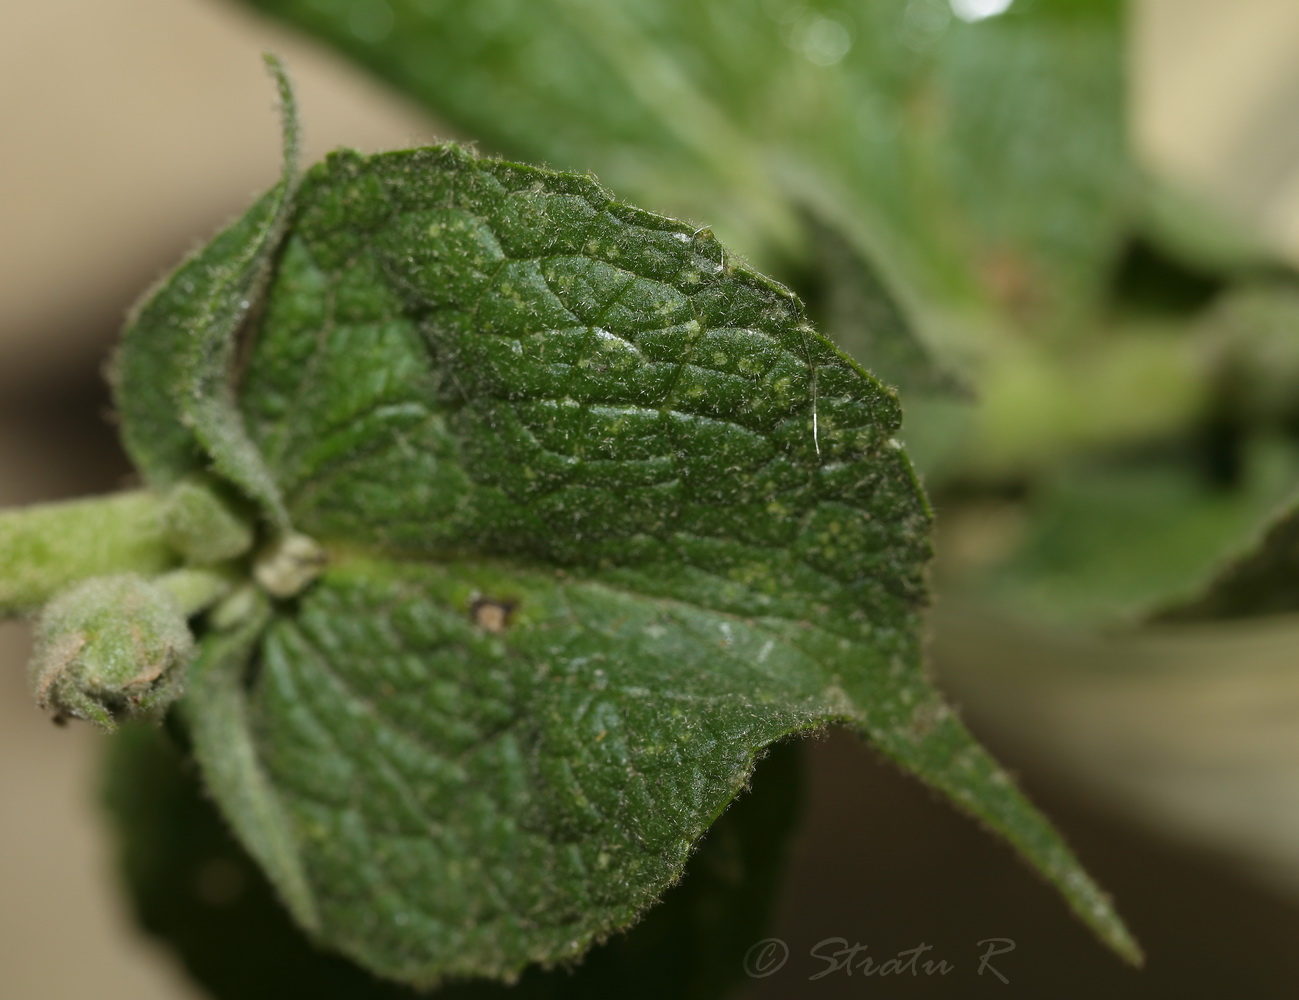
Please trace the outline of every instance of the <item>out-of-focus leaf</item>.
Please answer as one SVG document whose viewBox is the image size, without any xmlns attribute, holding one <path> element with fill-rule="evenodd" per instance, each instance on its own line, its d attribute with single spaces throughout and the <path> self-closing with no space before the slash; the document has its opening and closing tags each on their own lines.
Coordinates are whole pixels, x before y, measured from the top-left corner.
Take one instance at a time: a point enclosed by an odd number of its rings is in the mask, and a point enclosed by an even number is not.
<svg viewBox="0 0 1299 1000">
<path fill-rule="evenodd" d="M 1299 424 L 1299 286 L 1291 279 L 1244 284 L 1225 296 L 1201 324 L 1200 341 L 1213 366 L 1218 384 L 1220 419 L 1227 438 L 1222 461 L 1229 470 L 1235 462 L 1232 452 L 1238 448 L 1237 437 L 1280 428 L 1293 433 Z M 1299 501 L 1275 496 L 1269 517 L 1248 545 L 1233 544 L 1218 574 L 1187 600 L 1167 602 L 1155 618 L 1168 621 L 1238 617 L 1299 611 Z M 1299 480 L 1299 470 L 1288 482 Z"/>
<path fill-rule="evenodd" d="M 1198 345 L 1207 356 L 1218 385 L 1222 415 L 1243 427 L 1299 425 L 1299 279 L 1278 276 L 1272 279 L 1242 282 L 1221 298 L 1199 323 Z"/>
<path fill-rule="evenodd" d="M 1004 531 L 1007 556 L 964 581 L 981 595 L 1029 617 L 1050 620 L 1131 619 L 1172 595 L 1193 593 L 1290 490 L 1299 474 L 1299 455 L 1285 442 L 1263 439 L 1248 450 L 1239 482 L 1231 489 L 1212 482 L 1181 460 L 1155 457 L 1079 463 L 1047 479 L 1029 499 L 1022 520 L 1003 519 L 990 522 L 990 530 Z"/>
<path fill-rule="evenodd" d="M 800 241 L 791 204 L 814 204 L 865 257 L 878 262 L 926 322 L 944 323 L 952 310 L 994 311 L 1034 327 L 1086 320 L 1098 304 L 1136 194 L 1123 122 L 1123 5 L 1120 0 L 1023 0 L 998 17 L 967 24 L 954 16 L 947 0 L 815 0 L 798 4 L 790 0 L 480 0 L 248 0 L 252 5 L 320 36 L 464 130 L 499 150 L 568 168 L 591 169 L 644 204 L 708 222 L 763 262 Z"/>
<path fill-rule="evenodd" d="M 806 282 L 814 295 L 808 309 L 818 319 L 820 327 L 847 353 L 912 402 L 922 395 L 968 397 L 970 389 L 938 362 L 930 345 L 924 342 L 902 307 L 885 286 L 879 275 L 844 238 L 838 229 L 809 213 L 806 218 L 813 251 Z"/>
<path fill-rule="evenodd" d="M 1199 596 L 1182 604 L 1170 606 L 1156 614 L 1155 620 L 1171 622 L 1299 612 L 1299 500 L 1292 500 L 1272 520 L 1251 550 L 1229 561 Z"/>
<path fill-rule="evenodd" d="M 1174 183 L 1159 177 L 1147 176 L 1141 201 L 1140 231 L 1157 246 L 1189 267 L 1203 272 L 1232 277 L 1277 267 L 1277 253 L 1267 247 L 1262 237 L 1213 207 L 1203 198 L 1198 198 Z"/>
<path fill-rule="evenodd" d="M 1115 327 L 1074 343 L 1053 346 L 1029 343 L 1010 344 L 985 361 L 978 386 L 980 406 L 969 415 L 966 427 L 956 429 L 966 440 L 959 472 L 976 479 L 1011 477 L 1032 478 L 1113 447 L 1126 450 L 1182 435 L 1186 427 L 1202 420 L 1212 406 L 1211 379 L 1202 353 L 1180 329 L 1164 324 Z"/>
</svg>

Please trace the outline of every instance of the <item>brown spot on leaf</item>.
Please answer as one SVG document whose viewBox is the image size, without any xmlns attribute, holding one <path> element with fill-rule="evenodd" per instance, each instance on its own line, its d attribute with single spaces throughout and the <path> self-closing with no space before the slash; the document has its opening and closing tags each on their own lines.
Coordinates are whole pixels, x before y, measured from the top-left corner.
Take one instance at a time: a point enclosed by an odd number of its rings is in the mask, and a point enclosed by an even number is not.
<svg viewBox="0 0 1299 1000">
<path fill-rule="evenodd" d="M 477 597 L 470 603 L 470 612 L 475 624 L 487 632 L 498 634 L 505 632 L 510 625 L 510 621 L 517 604 L 512 601 L 503 601 L 488 597 Z"/>
</svg>

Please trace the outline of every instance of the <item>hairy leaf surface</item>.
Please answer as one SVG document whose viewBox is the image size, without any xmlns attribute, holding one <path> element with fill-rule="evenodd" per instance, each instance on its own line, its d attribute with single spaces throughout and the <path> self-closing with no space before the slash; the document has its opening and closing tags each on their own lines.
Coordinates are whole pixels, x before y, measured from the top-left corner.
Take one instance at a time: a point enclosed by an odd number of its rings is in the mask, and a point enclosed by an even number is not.
<svg viewBox="0 0 1299 1000">
<path fill-rule="evenodd" d="M 274 482 L 292 528 L 323 544 L 330 564 L 319 580 L 260 619 L 207 635 L 186 706 L 197 757 L 219 804 L 304 928 L 384 976 L 424 985 L 449 975 L 509 978 L 528 964 L 564 961 L 635 919 L 677 879 L 694 844 L 746 783 L 756 758 L 775 741 L 834 722 L 850 722 L 880 749 L 1011 839 L 1116 949 L 1136 953 L 1106 901 L 1051 830 L 942 703 L 922 672 L 921 635 L 930 512 L 895 433 L 901 416 L 894 394 L 813 331 L 791 293 L 734 262 L 708 233 L 619 204 L 590 179 L 480 159 L 452 146 L 373 156 L 336 153 L 302 180 L 237 392 L 245 431 Z"/>
<path fill-rule="evenodd" d="M 380 980 L 340 956 L 323 954 L 289 919 L 253 860 L 235 842 L 179 750 L 158 729 L 128 725 L 111 744 L 103 797 L 120 843 L 119 855 L 136 916 L 143 928 L 176 951 L 191 976 L 216 1000 L 278 1000 L 288 994 L 306 994 L 318 1000 L 412 1000 L 417 994 L 401 984 Z M 479 981 L 452 984 L 438 991 L 439 1000 L 606 1000 L 611 996 L 650 1000 L 671 996 L 691 1000 L 715 1000 L 743 976 L 745 953 L 763 934 L 791 828 L 796 824 L 802 746 L 786 743 L 764 759 L 752 789 L 740 797 L 709 832 L 691 858 L 684 879 L 631 933 L 616 935 L 576 964 L 547 971 L 532 967 L 511 985 Z"/>
<path fill-rule="evenodd" d="M 252 208 L 184 262 L 138 305 L 127 322 L 112 373 L 124 444 L 132 460 L 151 486 L 166 487 L 211 465 L 261 507 L 266 517 L 283 529 L 288 522 L 279 493 L 245 431 L 231 388 L 237 334 L 258 295 L 288 218 L 296 177 L 298 125 L 291 87 L 278 59 L 266 56 L 283 101 L 284 165 L 282 178 Z"/>
</svg>

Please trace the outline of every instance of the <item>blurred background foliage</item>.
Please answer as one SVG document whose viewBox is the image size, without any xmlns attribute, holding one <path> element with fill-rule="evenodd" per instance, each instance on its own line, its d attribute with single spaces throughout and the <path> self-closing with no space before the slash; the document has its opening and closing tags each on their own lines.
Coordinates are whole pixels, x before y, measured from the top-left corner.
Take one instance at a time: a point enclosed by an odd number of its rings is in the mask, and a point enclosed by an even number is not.
<svg viewBox="0 0 1299 1000">
<path fill-rule="evenodd" d="M 875 941 L 883 954 L 948 934 L 952 947 L 1007 932 L 1019 939 L 1033 996 L 1291 995 L 1299 914 L 1299 11 L 1288 0 L 1249 0 L 1230 7 L 1188 0 L 54 0 L 4 11 L 2 77 L 15 89 L 44 78 L 48 101 L 64 95 L 75 126 L 0 116 L 12 141 L 0 170 L 7 287 L 0 289 L 0 501 L 20 502 L 111 488 L 123 474 L 107 429 L 84 430 L 84 415 L 105 406 L 94 371 L 118 317 L 139 289 L 197 235 L 273 179 L 276 140 L 247 110 L 267 103 L 254 52 L 268 46 L 284 55 L 299 81 L 312 159 L 337 141 L 374 149 L 452 137 L 520 159 L 591 172 L 623 199 L 709 227 L 752 263 L 795 287 L 820 326 L 865 366 L 900 388 L 904 435 L 939 513 L 934 667 L 974 726 L 1082 848 L 1083 859 L 1115 893 L 1153 959 L 1143 979 L 1110 965 L 1045 891 L 854 746 L 811 746 L 811 808 L 774 930 L 805 947 L 829 933 Z M 115 816 L 139 830 L 159 818 L 192 831 L 188 855 L 126 849 L 144 925 L 161 929 L 167 911 L 189 912 L 189 941 L 167 932 L 205 983 L 226 970 L 206 949 L 201 913 L 261 927 L 267 899 L 204 812 L 184 774 L 155 746 L 122 744 L 119 774 L 134 767 L 140 786 L 114 782 Z M 5 702 L 1 760 L 55 748 L 54 736 L 9 706 L 27 708 L 19 682 Z M 14 996 L 79 996 L 75 986 L 12 955 Z M 37 894 L 40 873 L 15 862 L 0 873 L 18 900 Z M 1180 66 L 1181 105 L 1152 84 L 1155 66 Z M 966 995 L 982 983 L 910 985 L 905 994 Z M 132 995 L 181 996 L 181 981 L 131 987 Z M 5 802 L 23 801 L 18 769 L 1 772 Z M 752 984 L 751 996 L 787 996 L 793 979 Z M 79 767 L 63 736 L 49 759 Z M 22 637 L 0 633 L 16 665 Z M 12 810 L 0 833 L 27 828 Z M 1263 888 L 1262 896 L 1232 878 L 1233 870 Z"/>
</svg>

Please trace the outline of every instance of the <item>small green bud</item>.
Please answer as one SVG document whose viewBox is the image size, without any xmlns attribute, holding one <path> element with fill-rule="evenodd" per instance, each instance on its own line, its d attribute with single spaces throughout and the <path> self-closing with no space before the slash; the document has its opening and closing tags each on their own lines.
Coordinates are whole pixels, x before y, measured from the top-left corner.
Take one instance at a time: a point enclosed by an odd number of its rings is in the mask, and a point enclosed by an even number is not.
<svg viewBox="0 0 1299 1000">
<path fill-rule="evenodd" d="M 251 549 L 254 539 L 252 521 L 240 510 L 239 502 L 225 487 L 208 477 L 195 476 L 180 482 L 168 493 L 163 513 L 163 526 L 168 543 L 192 565 L 209 565 L 238 557 Z"/>
<path fill-rule="evenodd" d="M 136 574 L 92 578 L 64 592 L 49 603 L 38 620 L 36 650 L 30 666 L 30 677 L 36 704 L 52 712 L 57 722 L 72 717 L 86 719 L 110 733 L 119 721 L 137 718 L 159 720 L 182 692 L 185 668 L 194 651 L 194 641 L 177 601 L 164 590 Z"/>
</svg>

